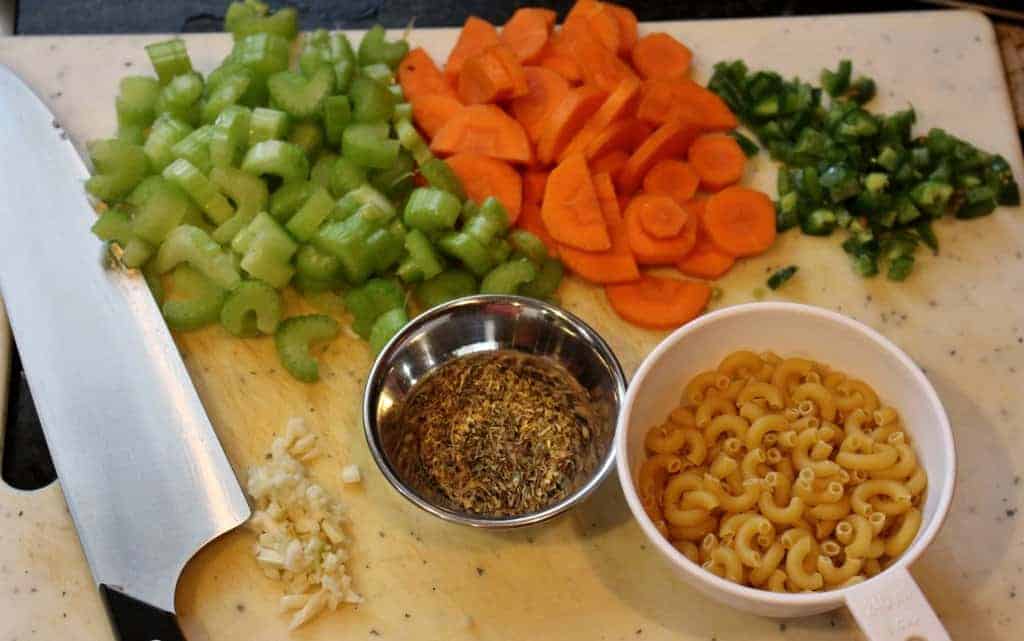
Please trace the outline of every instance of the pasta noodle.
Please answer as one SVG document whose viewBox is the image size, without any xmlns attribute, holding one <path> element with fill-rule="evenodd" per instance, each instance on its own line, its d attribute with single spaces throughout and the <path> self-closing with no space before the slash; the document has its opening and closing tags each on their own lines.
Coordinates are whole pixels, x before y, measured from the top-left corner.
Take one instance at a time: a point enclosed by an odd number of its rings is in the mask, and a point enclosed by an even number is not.
<svg viewBox="0 0 1024 641">
<path fill-rule="evenodd" d="M 684 557 L 728 581 L 778 592 L 800 592 L 844 588 L 876 575 L 907 550 L 920 530 L 927 479 L 897 410 L 882 403 L 868 384 L 805 358 L 781 358 L 773 353 L 744 350 L 727 355 L 715 369 L 699 373 L 684 386 L 681 405 L 671 410 L 665 422 L 650 429 L 643 440 L 648 456 L 638 471 L 637 489 L 645 509 L 657 528 Z"/>
</svg>

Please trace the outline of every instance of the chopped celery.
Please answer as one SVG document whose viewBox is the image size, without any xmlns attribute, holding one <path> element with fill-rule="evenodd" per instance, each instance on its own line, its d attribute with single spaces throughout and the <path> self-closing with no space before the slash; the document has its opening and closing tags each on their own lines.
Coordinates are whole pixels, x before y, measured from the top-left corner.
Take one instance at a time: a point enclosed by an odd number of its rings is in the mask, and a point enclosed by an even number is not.
<svg viewBox="0 0 1024 641">
<path fill-rule="evenodd" d="M 376 25 L 363 36 L 358 49 L 358 63 L 364 66 L 378 63 L 382 63 L 394 70 L 408 51 L 408 43 L 403 40 L 388 42 L 384 28 L 380 25 Z"/>
<path fill-rule="evenodd" d="M 224 289 L 201 272 L 185 264 L 179 264 L 172 273 L 172 292 L 176 297 L 165 300 L 162 305 L 162 311 L 170 329 L 178 331 L 190 331 L 218 321 L 224 300 Z"/>
<path fill-rule="evenodd" d="M 242 163 L 242 170 L 258 175 L 269 174 L 278 176 L 286 181 L 295 180 L 305 180 L 309 173 L 309 164 L 303 149 L 296 145 L 278 140 L 268 140 L 252 145 L 248 150 Z"/>
<path fill-rule="evenodd" d="M 392 203 L 382 194 L 369 184 L 363 184 L 347 193 L 345 197 L 353 200 L 362 206 L 369 205 L 379 212 L 379 222 L 383 224 L 388 222 L 396 215 L 397 211 Z"/>
<path fill-rule="evenodd" d="M 412 154 L 418 165 L 422 167 L 426 165 L 430 160 L 435 160 L 433 154 L 430 152 L 429 147 L 419 134 L 409 119 L 400 119 L 395 122 L 395 130 L 401 145 Z"/>
<path fill-rule="evenodd" d="M 478 276 L 484 276 L 493 266 L 493 260 L 485 245 L 481 244 L 479 240 L 465 232 L 451 232 L 442 236 L 438 241 L 438 247 L 445 253 L 459 260 L 470 271 Z"/>
<path fill-rule="evenodd" d="M 322 187 L 315 190 L 305 203 L 287 222 L 286 229 L 297 239 L 302 242 L 308 242 L 316 233 L 322 223 L 326 220 L 333 210 L 335 203 L 328 191 Z"/>
<path fill-rule="evenodd" d="M 175 77 L 192 71 L 192 65 L 184 41 L 179 38 L 151 44 L 145 47 L 148 56 L 158 76 L 160 83 L 165 85 Z"/>
<path fill-rule="evenodd" d="M 200 116 L 198 106 L 203 90 L 203 82 L 201 76 L 193 71 L 176 77 L 163 87 L 154 107 L 156 114 L 166 113 L 192 124 L 197 124 Z"/>
<path fill-rule="evenodd" d="M 515 230 L 509 234 L 508 239 L 514 249 L 522 254 L 532 262 L 539 265 L 549 258 L 547 247 L 542 240 L 532 233 L 525 230 Z"/>
<path fill-rule="evenodd" d="M 257 33 L 245 37 L 235 43 L 231 56 L 234 61 L 256 73 L 268 75 L 288 69 L 290 54 L 290 45 L 287 39 L 275 34 L 265 33 Z"/>
<path fill-rule="evenodd" d="M 273 101 L 292 117 L 300 119 L 310 117 L 320 113 L 324 100 L 331 93 L 334 83 L 334 75 L 329 68 L 321 67 L 308 79 L 300 74 L 287 71 L 281 71 L 270 76 L 268 80 L 268 88 Z"/>
<path fill-rule="evenodd" d="M 302 245 L 296 255 L 296 265 L 297 275 L 309 279 L 326 282 L 335 280 L 340 273 L 341 265 L 338 259 L 317 249 L 312 245 Z"/>
<path fill-rule="evenodd" d="M 556 259 L 548 258 L 538 265 L 536 277 L 531 281 L 521 285 L 518 291 L 519 295 L 545 300 L 549 300 L 556 292 L 561 282 L 563 275 L 563 264 Z"/>
<path fill-rule="evenodd" d="M 230 105 L 221 111 L 217 117 L 212 127 L 209 143 L 209 150 L 211 162 L 214 167 L 230 167 L 240 162 L 242 153 L 248 144 L 251 112 L 248 108 L 237 105 Z"/>
<path fill-rule="evenodd" d="M 371 349 L 374 353 L 380 352 L 392 337 L 398 333 L 409 321 L 408 316 L 403 308 L 396 308 L 390 310 L 379 316 L 374 323 L 369 336 L 369 342 Z"/>
<path fill-rule="evenodd" d="M 444 190 L 452 194 L 461 201 L 465 200 L 466 196 L 461 183 L 458 177 L 446 162 L 441 159 L 432 157 L 425 162 L 420 164 L 420 173 L 431 187 Z"/>
<path fill-rule="evenodd" d="M 288 114 L 282 111 L 258 107 L 252 111 L 249 127 L 249 143 L 253 144 L 270 140 L 283 140 L 287 134 L 290 125 Z"/>
<path fill-rule="evenodd" d="M 488 294 L 515 294 L 521 286 L 533 280 L 538 273 L 535 267 L 529 260 L 517 260 L 503 263 L 486 274 L 481 283 L 481 293 Z"/>
<path fill-rule="evenodd" d="M 204 274 L 222 288 L 230 288 L 241 279 L 233 258 L 205 232 L 189 225 L 182 225 L 172 230 L 161 246 L 155 258 L 154 269 L 159 273 L 165 273 L 182 263 L 186 262 Z"/>
<path fill-rule="evenodd" d="M 389 89 L 393 86 L 392 83 L 395 77 L 393 72 L 386 64 L 379 63 L 363 66 L 360 70 L 360 76 L 374 81 Z"/>
<path fill-rule="evenodd" d="M 416 296 L 423 308 L 428 309 L 448 301 L 473 294 L 478 291 L 477 281 L 473 274 L 461 269 L 447 269 L 436 276 L 421 283 L 416 288 Z"/>
<path fill-rule="evenodd" d="M 124 209 L 112 208 L 103 212 L 90 229 L 100 239 L 107 242 L 114 242 L 123 247 L 131 240 L 134 235 L 131 218 Z"/>
<path fill-rule="evenodd" d="M 116 139 L 91 141 L 88 145 L 88 151 L 96 173 L 86 181 L 85 188 L 94 197 L 106 201 L 116 200 L 128 194 L 147 174 L 149 166 L 147 157 L 142 147 Z"/>
<path fill-rule="evenodd" d="M 389 120 L 393 112 L 395 100 L 385 85 L 372 79 L 360 76 L 352 80 L 349 89 L 349 96 L 352 106 L 352 117 L 355 122 L 368 123 L 375 123 Z"/>
<path fill-rule="evenodd" d="M 215 225 L 223 223 L 231 217 L 234 212 L 229 202 L 199 170 L 186 159 L 177 159 L 162 172 L 163 177 L 182 188 Z"/>
<path fill-rule="evenodd" d="M 513 249 L 510 243 L 505 238 L 494 238 L 491 242 L 488 247 L 492 260 L 493 264 L 500 264 L 509 260 L 512 254 Z"/>
<path fill-rule="evenodd" d="M 251 223 L 239 232 L 232 241 L 231 246 L 236 253 L 242 255 L 241 268 L 254 277 L 265 281 L 277 288 L 284 287 L 295 273 L 290 264 L 291 259 L 298 249 L 298 245 L 278 222 L 266 212 L 261 212 L 255 216 Z"/>
<path fill-rule="evenodd" d="M 275 334 L 275 343 L 281 363 L 293 376 L 301 381 L 311 383 L 319 380 L 319 363 L 310 353 L 310 349 L 313 344 L 329 341 L 335 338 L 339 332 L 339 324 L 332 318 L 325 315 L 308 315 L 288 318 L 281 322 Z"/>
<path fill-rule="evenodd" d="M 443 271 L 444 265 L 443 259 L 437 253 L 428 237 L 421 231 L 413 229 L 406 234 L 404 244 L 408 257 L 402 262 L 397 271 L 397 275 L 405 282 L 411 282 L 430 279 L 435 277 Z"/>
<path fill-rule="evenodd" d="M 295 123 L 287 140 L 291 143 L 296 145 L 302 149 L 308 158 L 316 157 L 323 146 L 324 140 L 324 131 L 320 123 L 312 119 L 308 119 Z"/>
<path fill-rule="evenodd" d="M 304 204 L 316 189 L 316 185 L 307 181 L 297 180 L 282 184 L 273 194 L 270 199 L 269 213 L 278 221 L 285 222 Z"/>
<path fill-rule="evenodd" d="M 508 215 L 501 203 L 493 196 L 487 198 L 480 206 L 478 213 L 469 219 L 463 229 L 464 232 L 473 237 L 479 242 L 485 245 L 489 244 L 494 237 L 508 229 L 509 225 Z"/>
<path fill-rule="evenodd" d="M 330 189 L 330 179 L 335 164 L 339 156 L 331 151 L 322 150 L 317 155 L 310 172 L 310 182 L 326 189 Z"/>
<path fill-rule="evenodd" d="M 403 201 L 415 187 L 414 176 L 416 167 L 415 160 L 404 150 L 399 152 L 395 162 L 390 168 L 373 171 L 370 178 L 370 183 L 393 201 Z"/>
<path fill-rule="evenodd" d="M 271 33 L 290 40 L 296 36 L 298 29 L 296 9 L 289 7 L 280 9 L 272 14 L 267 15 L 267 9 L 265 4 L 258 2 L 232 2 L 229 6 L 225 19 L 225 29 L 233 34 L 236 40 L 251 34 L 260 33 Z"/>
<path fill-rule="evenodd" d="M 404 232 L 399 232 L 392 228 L 381 228 L 371 233 L 366 241 L 366 248 L 372 258 L 374 272 L 379 273 L 386 271 L 402 258 L 404 251 Z"/>
<path fill-rule="evenodd" d="M 130 131 L 141 131 L 152 124 L 155 118 L 155 106 L 160 94 L 160 86 L 157 80 L 148 77 L 138 76 L 127 76 L 120 81 L 119 88 L 119 93 L 115 100 L 115 104 L 118 126 L 118 137 L 125 140 Z M 136 143 L 141 144 L 142 140 Z"/>
<path fill-rule="evenodd" d="M 411 120 L 412 116 L 412 104 L 409 102 L 399 102 L 394 108 L 392 118 L 394 122 L 405 120 Z"/>
<path fill-rule="evenodd" d="M 262 334 L 274 334 L 282 318 L 283 308 L 281 298 L 277 291 L 266 283 L 258 280 L 247 280 L 239 283 L 229 292 L 220 311 L 220 321 L 227 331 L 235 336 L 246 337 Z"/>
<path fill-rule="evenodd" d="M 374 324 L 381 315 L 393 309 L 404 309 L 405 303 L 405 294 L 400 284 L 392 279 L 375 278 L 368 281 L 360 287 L 350 290 L 346 293 L 344 301 L 346 307 L 354 319 L 353 330 L 363 338 L 369 338 Z"/>
<path fill-rule="evenodd" d="M 209 143 L 212 137 L 213 128 L 209 125 L 205 125 L 191 132 L 191 133 L 171 147 L 171 154 L 176 159 L 182 158 L 188 161 L 203 173 L 208 172 L 212 166 Z"/>
<path fill-rule="evenodd" d="M 151 195 L 137 210 L 131 224 L 134 235 L 155 246 L 159 246 L 173 229 L 182 223 L 189 205 L 187 196 L 181 191 L 166 184 L 164 188 Z"/>
<path fill-rule="evenodd" d="M 325 97 L 322 108 L 322 114 L 327 141 L 332 145 L 340 145 L 344 129 L 349 123 L 351 119 L 351 106 L 348 97 L 343 95 Z"/>
<path fill-rule="evenodd" d="M 399 141 L 387 138 L 385 126 L 383 133 L 377 125 L 367 124 L 352 124 L 344 129 L 342 136 L 342 154 L 354 162 L 364 167 L 384 169 L 390 167 L 397 157 L 400 147 Z"/>
<path fill-rule="evenodd" d="M 144 152 L 154 170 L 161 171 L 175 159 L 172 149 L 174 145 L 190 134 L 193 130 L 190 125 L 167 114 L 165 114 L 156 119 L 150 133 L 143 146 Z"/>
<path fill-rule="evenodd" d="M 411 228 L 426 231 L 431 231 L 451 229 L 458 219 L 461 203 L 455 196 L 448 192 L 432 188 L 418 188 L 412 192 L 406 204 L 403 217 L 406 225 Z"/>
<path fill-rule="evenodd" d="M 343 156 L 341 156 L 334 163 L 330 177 L 330 189 L 333 195 L 340 197 L 355 189 L 365 183 L 367 178 L 365 169 Z"/>
<path fill-rule="evenodd" d="M 248 72 L 233 75 L 227 78 L 222 82 L 200 103 L 200 121 L 206 123 L 213 123 L 226 108 L 239 102 L 245 94 L 253 80 L 252 74 Z"/>
<path fill-rule="evenodd" d="M 154 250 L 152 245 L 137 237 L 132 237 L 127 244 L 123 247 L 122 261 L 125 266 L 129 268 L 140 268 L 150 260 Z"/>
<path fill-rule="evenodd" d="M 212 237 L 218 242 L 224 244 L 231 242 L 235 235 L 250 223 L 258 213 L 266 209 L 269 198 L 266 183 L 257 177 L 235 168 L 227 167 L 214 169 L 209 176 L 210 180 L 220 191 L 228 196 L 236 205 L 235 213 L 213 232 Z"/>
<path fill-rule="evenodd" d="M 363 216 L 357 214 L 341 221 L 331 221 L 322 225 L 311 243 L 319 250 L 335 257 L 340 261 L 345 278 L 351 283 L 356 284 L 366 281 L 374 269 L 373 259 L 366 244 L 369 237 L 379 226 L 366 220 Z"/>
</svg>

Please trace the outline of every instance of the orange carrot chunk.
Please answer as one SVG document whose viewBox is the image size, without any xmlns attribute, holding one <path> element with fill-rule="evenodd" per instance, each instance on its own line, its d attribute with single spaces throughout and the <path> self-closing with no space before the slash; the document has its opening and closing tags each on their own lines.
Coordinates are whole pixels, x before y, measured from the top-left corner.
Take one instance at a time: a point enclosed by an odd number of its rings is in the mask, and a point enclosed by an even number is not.
<svg viewBox="0 0 1024 641">
<path fill-rule="evenodd" d="M 669 196 L 641 194 L 632 198 L 625 211 L 625 221 L 630 247 L 634 254 L 638 263 L 646 265 L 672 265 L 684 257 L 693 247 L 696 241 L 696 233 L 698 222 L 696 216 L 686 215 L 682 231 L 676 236 L 669 238 L 658 238 L 645 231 L 642 219 L 648 216 L 644 211 L 649 208 L 678 207 Z"/>
<path fill-rule="evenodd" d="M 717 191 L 742 179 L 746 162 L 746 156 L 734 138 L 721 134 L 699 136 L 690 147 L 688 154 L 691 166 L 698 176 L 702 187 L 709 191 Z"/>
<path fill-rule="evenodd" d="M 621 47 L 621 36 L 618 18 L 612 12 L 608 10 L 605 4 L 596 0 L 578 0 L 568 13 L 563 24 L 563 30 L 567 30 L 572 33 L 579 29 L 587 30 L 609 51 L 617 53 Z"/>
<path fill-rule="evenodd" d="M 585 154 L 588 159 L 604 155 L 615 150 L 627 151 L 631 153 L 645 141 L 650 136 L 652 129 L 649 125 L 639 120 L 630 118 L 617 121 L 608 126 L 588 143 Z"/>
<path fill-rule="evenodd" d="M 659 32 L 646 35 L 638 40 L 632 51 L 632 62 L 639 74 L 644 78 L 660 78 L 673 80 L 684 78 L 688 73 L 692 59 L 692 53 L 685 45 L 666 33 Z"/>
<path fill-rule="evenodd" d="M 464 63 L 458 79 L 458 91 L 460 99 L 467 104 L 477 104 L 498 102 L 525 95 L 528 90 L 527 81 L 522 67 L 511 50 L 503 45 L 495 45 L 467 59 Z"/>
<path fill-rule="evenodd" d="M 524 173 L 523 178 L 523 199 L 524 203 L 529 202 L 539 205 L 542 203 L 549 172 L 543 171 L 530 170 Z"/>
<path fill-rule="evenodd" d="M 573 138 L 561 153 L 559 160 L 571 153 L 583 152 L 592 140 L 611 123 L 633 112 L 638 97 L 641 84 L 636 78 L 626 77 L 615 90 L 610 93 L 601 106 Z"/>
<path fill-rule="evenodd" d="M 569 270 L 591 283 L 600 284 L 623 283 L 637 280 L 640 276 L 638 265 L 630 250 L 624 223 L 610 224 L 608 231 L 612 244 L 609 250 L 602 252 L 587 252 L 561 244 L 558 249 L 559 257 Z"/>
<path fill-rule="evenodd" d="M 578 64 L 572 52 L 571 46 L 561 33 L 553 33 L 541 54 L 538 65 L 555 71 L 573 85 L 578 85 L 582 80 L 582 75 Z"/>
<path fill-rule="evenodd" d="M 402 88 L 406 100 L 413 102 L 424 95 L 444 94 L 455 98 L 455 92 L 429 55 L 420 46 L 409 52 L 401 62 L 398 69 L 398 80 Z"/>
<path fill-rule="evenodd" d="M 511 101 L 509 106 L 513 117 L 521 123 L 530 139 L 535 142 L 540 138 L 547 121 L 547 117 L 565 98 L 569 91 L 569 83 L 556 72 L 544 67 L 528 66 L 523 69 L 528 89 L 526 94 Z"/>
<path fill-rule="evenodd" d="M 729 271 L 735 263 L 735 257 L 721 250 L 702 232 L 698 232 L 698 236 L 695 246 L 682 260 L 677 263 L 677 268 L 684 274 L 692 277 L 713 280 L 719 278 Z"/>
<path fill-rule="evenodd" d="M 606 285 L 605 292 L 612 307 L 624 320 L 637 325 L 653 329 L 671 329 L 687 323 L 702 312 L 710 299 L 711 289 L 707 284 L 697 281 L 673 279 L 645 274 L 638 281 L 622 284 Z"/>
<path fill-rule="evenodd" d="M 607 48 L 588 30 L 577 29 L 567 33 L 563 32 L 563 36 L 568 37 L 573 56 L 579 66 L 581 74 L 586 84 L 592 85 L 606 92 L 614 91 L 625 77 L 636 77 L 631 68 L 616 55 L 615 51 Z"/>
<path fill-rule="evenodd" d="M 629 55 L 637 41 L 638 22 L 635 14 L 629 8 L 611 3 L 604 3 L 606 10 L 611 12 L 619 24 L 620 46 L 618 52 L 619 55 L 624 57 Z"/>
<path fill-rule="evenodd" d="M 556 11 L 542 8 L 523 7 L 516 10 L 503 27 L 500 36 L 501 41 L 513 51 L 520 62 L 524 64 L 535 63 L 540 57 L 548 40 L 557 17 Z"/>
<path fill-rule="evenodd" d="M 764 252 L 774 243 L 776 235 L 775 214 L 774 206 L 770 198 L 762 192 L 739 186 L 731 186 L 709 197 L 703 219 L 704 226 L 711 241 L 724 252 L 739 257 L 750 256 Z"/>
<path fill-rule="evenodd" d="M 680 234 L 687 222 L 689 216 L 688 212 L 678 205 L 673 199 L 669 198 L 645 199 L 643 205 L 639 211 L 639 218 L 642 229 L 651 236 L 658 239 L 670 239 Z"/>
<path fill-rule="evenodd" d="M 679 105 L 672 117 L 677 118 L 689 111 L 698 113 L 700 123 L 708 129 L 715 131 L 728 131 L 734 129 L 738 126 L 738 120 L 721 98 L 713 92 L 690 80 L 683 80 L 675 84 L 675 95 Z"/>
<path fill-rule="evenodd" d="M 648 171 L 643 180 L 643 190 L 647 193 L 668 195 L 680 205 L 693 198 L 697 190 L 700 180 L 696 172 L 688 163 L 674 159 L 666 159 L 657 163 Z"/>
<path fill-rule="evenodd" d="M 549 164 L 555 161 L 561 151 L 584 124 L 600 107 L 606 96 L 604 92 L 593 87 L 584 86 L 576 89 L 571 89 L 561 103 L 549 114 L 542 134 L 537 145 L 537 157 L 541 163 Z"/>
<path fill-rule="evenodd" d="M 617 185 L 622 193 L 631 194 L 635 191 L 650 168 L 661 160 L 682 155 L 701 132 L 701 127 L 690 122 L 674 121 L 661 126 L 635 150 L 620 173 Z"/>
<path fill-rule="evenodd" d="M 610 225 L 622 222 L 622 217 L 612 178 L 608 173 L 593 173 L 593 181 L 598 200 L 606 223 Z"/>
<path fill-rule="evenodd" d="M 549 232 L 558 242 L 587 251 L 604 251 L 610 249 L 611 243 L 601 209 L 586 162 L 580 153 L 569 157 L 555 168 L 548 177 L 542 208 L 542 218 Z"/>
<path fill-rule="evenodd" d="M 499 200 L 507 211 L 511 224 L 515 223 L 521 213 L 523 188 L 520 174 L 506 162 L 473 153 L 461 153 L 449 157 L 445 161 L 460 180 L 468 199 L 482 204 L 488 197 L 493 196 Z"/>
<path fill-rule="evenodd" d="M 620 149 L 614 149 L 590 161 L 590 166 L 592 171 L 595 175 L 604 173 L 608 175 L 613 181 L 618 173 L 628 160 L 630 154 Z"/>
<path fill-rule="evenodd" d="M 523 127 L 499 108 L 493 105 L 470 105 L 461 108 L 438 130 L 431 143 L 430 150 L 442 156 L 457 153 L 475 153 L 516 163 L 530 164 L 532 157 L 532 148 Z"/>
<path fill-rule="evenodd" d="M 464 106 L 454 95 L 454 90 L 451 95 L 447 94 L 433 94 L 421 95 L 412 101 L 413 119 L 415 123 L 426 136 L 432 139 L 442 127 L 454 117 Z"/>
<path fill-rule="evenodd" d="M 446 63 L 444 73 L 450 84 L 455 85 L 465 60 L 500 42 L 496 29 L 488 22 L 475 16 L 470 16 L 464 24 L 457 41 L 450 53 Z"/>
</svg>

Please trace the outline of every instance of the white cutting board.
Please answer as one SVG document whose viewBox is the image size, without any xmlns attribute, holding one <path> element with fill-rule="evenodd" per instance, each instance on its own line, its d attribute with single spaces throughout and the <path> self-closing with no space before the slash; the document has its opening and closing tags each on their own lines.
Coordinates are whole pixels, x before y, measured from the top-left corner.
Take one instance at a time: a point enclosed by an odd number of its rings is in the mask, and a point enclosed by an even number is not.
<svg viewBox="0 0 1024 641">
<path fill-rule="evenodd" d="M 471 532 L 424 517 L 394 495 L 369 461 L 356 423 L 357 401 L 336 416 L 311 415 L 313 424 L 344 457 L 361 463 L 365 478 L 363 489 L 342 488 L 327 466 L 314 471 L 353 508 L 354 579 L 369 600 L 357 611 L 340 611 L 294 634 L 299 639 L 653 639 L 692 641 L 854 639 L 858 634 L 844 611 L 781 623 L 731 611 L 704 598 L 673 578 L 630 520 L 614 478 L 585 506 L 549 527 L 511 535 Z M 766 255 L 742 263 L 722 281 L 721 306 L 750 300 L 769 270 L 791 263 L 801 264 L 799 275 L 776 296 L 842 310 L 876 327 L 906 349 L 934 381 L 953 422 L 959 453 L 958 492 L 947 525 L 913 571 L 955 639 L 1019 640 L 1024 616 L 1024 516 L 1010 516 L 1024 501 L 1018 475 L 1024 474 L 1024 399 L 1019 392 L 1024 363 L 1024 211 L 1003 209 L 985 220 L 937 226 L 944 252 L 938 257 L 922 256 L 915 276 L 902 285 L 853 278 L 836 239 L 814 239 L 789 233 Z M 911 102 L 919 109 L 921 127 L 941 126 L 1009 159 L 1019 180 L 1023 175 L 1019 144 L 991 24 L 972 13 L 920 13 L 760 20 L 677 22 L 642 27 L 671 32 L 695 50 L 697 78 L 705 81 L 715 60 L 736 58 L 810 79 L 843 56 L 877 80 L 882 92 L 873 107 L 891 112 Z M 0 486 L 0 639 L 104 639 L 110 634 L 57 487 L 25 494 Z M 109 135 L 114 129 L 113 97 L 120 74 L 150 72 L 141 47 L 156 36 L 0 38 L 0 63 L 11 65 L 50 105 L 67 131 L 78 141 Z M 276 613 L 275 586 L 263 579 L 246 555 L 253 539 L 237 531 L 206 549 L 186 569 L 177 601 L 192 639 L 282 639 L 285 620 Z M 206 358 L 200 347 L 213 348 L 214 330 L 180 339 L 196 383 L 234 463 L 240 466 L 264 450 L 280 419 L 305 408 L 263 405 L 266 416 L 245 425 L 233 425 L 226 410 L 262 380 L 226 377 L 231 370 Z M 630 372 L 661 335 L 630 328 L 612 316 L 599 290 L 569 280 L 562 299 L 606 336 Z M 363 346 L 338 342 L 324 365 L 354 388 L 368 357 Z M 231 44 L 225 35 L 185 36 L 197 67 L 205 71 L 226 54 Z M 414 31 L 412 39 L 442 61 L 457 33 L 454 29 Z M 749 182 L 772 192 L 775 172 L 763 155 L 752 165 Z M 300 388 L 310 402 L 332 407 L 325 387 Z M 264 348 L 236 342 L 233 357 L 243 363 Z"/>
</svg>

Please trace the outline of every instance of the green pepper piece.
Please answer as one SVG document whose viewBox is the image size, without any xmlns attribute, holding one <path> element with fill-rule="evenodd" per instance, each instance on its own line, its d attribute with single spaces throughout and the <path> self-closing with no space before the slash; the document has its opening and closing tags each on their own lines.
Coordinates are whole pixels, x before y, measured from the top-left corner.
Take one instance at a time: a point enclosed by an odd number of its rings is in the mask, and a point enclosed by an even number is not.
<svg viewBox="0 0 1024 641">
<path fill-rule="evenodd" d="M 818 209 L 811 212 L 807 216 L 802 218 L 800 222 L 802 231 L 807 235 L 826 236 L 832 233 L 836 226 L 837 220 L 835 213 L 828 209 Z"/>
<path fill-rule="evenodd" d="M 416 297 L 424 309 L 428 309 L 445 302 L 476 293 L 478 289 L 477 280 L 471 273 L 461 269 L 448 269 L 433 277 L 418 284 L 416 288 Z"/>
<path fill-rule="evenodd" d="M 852 70 L 852 62 L 848 59 L 843 59 L 840 62 L 836 71 L 834 72 L 824 68 L 821 73 L 820 80 L 822 86 L 829 95 L 833 97 L 842 95 L 849 87 Z"/>
<path fill-rule="evenodd" d="M 86 181 L 85 188 L 92 196 L 105 201 L 113 201 L 122 198 L 141 182 L 148 172 L 148 162 L 146 154 L 141 147 L 117 139 L 96 140 L 88 143 L 88 151 L 96 173 Z"/>
<path fill-rule="evenodd" d="M 292 317 L 281 322 L 275 334 L 275 343 L 281 363 L 290 374 L 300 381 L 311 383 L 319 380 L 319 363 L 310 353 L 310 349 L 313 344 L 333 340 L 338 334 L 340 330 L 338 322 L 329 316 L 318 314 Z"/>
<path fill-rule="evenodd" d="M 766 283 L 769 288 L 773 290 L 776 290 L 791 279 L 799 269 L 797 265 L 792 265 L 778 269 L 767 279 Z"/>
<path fill-rule="evenodd" d="M 162 312 L 169 327 L 176 331 L 187 331 L 194 330 L 217 321 L 224 301 L 224 290 L 202 273 L 186 264 L 178 264 L 171 275 L 174 295 L 184 294 L 185 298 L 174 298 L 163 301 Z"/>
<path fill-rule="evenodd" d="M 532 281 L 537 275 L 537 270 L 529 260 L 515 260 L 498 265 L 485 276 L 481 283 L 481 293 L 488 294 L 516 294 L 520 286 Z"/>
<path fill-rule="evenodd" d="M 309 173 L 309 163 L 305 153 L 299 146 L 277 140 L 269 140 L 254 144 L 248 150 L 242 163 L 242 170 L 258 175 L 267 174 L 277 175 L 285 181 L 296 180 L 305 180 Z"/>
<path fill-rule="evenodd" d="M 737 143 L 748 158 L 756 155 L 759 151 L 759 146 L 750 138 L 736 130 L 729 132 L 729 134 Z"/>
<path fill-rule="evenodd" d="M 249 337 L 261 334 L 274 334 L 281 320 L 283 311 L 281 298 L 278 292 L 265 282 L 257 280 L 247 280 L 239 283 L 229 292 L 220 311 L 220 321 L 228 332 L 238 337 Z"/>
<path fill-rule="evenodd" d="M 912 201 L 920 208 L 936 216 L 941 215 L 946 205 L 949 201 L 953 194 L 954 190 L 952 186 L 943 182 L 927 181 L 923 181 L 910 190 L 909 194 Z"/>
<path fill-rule="evenodd" d="M 980 217 L 987 215 L 993 212 L 998 204 L 996 191 L 990 186 L 985 185 L 968 189 L 965 194 L 963 203 L 956 212 L 955 216 L 960 219 L 968 219 Z"/>
<path fill-rule="evenodd" d="M 369 336 L 369 342 L 371 350 L 375 353 L 379 353 L 386 345 L 390 339 L 400 331 L 409 321 L 408 316 L 403 308 L 396 308 L 388 311 L 379 316 L 374 323 Z"/>
</svg>

